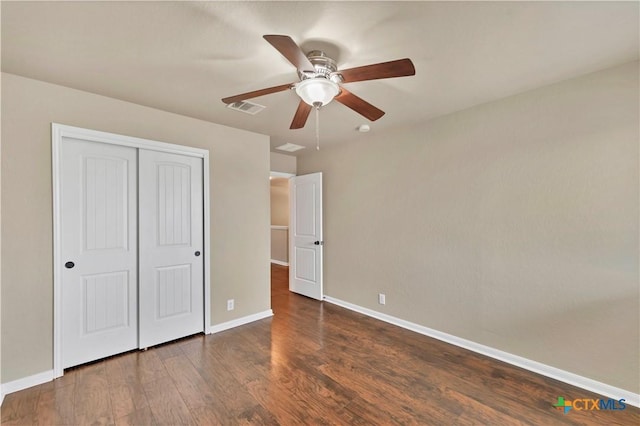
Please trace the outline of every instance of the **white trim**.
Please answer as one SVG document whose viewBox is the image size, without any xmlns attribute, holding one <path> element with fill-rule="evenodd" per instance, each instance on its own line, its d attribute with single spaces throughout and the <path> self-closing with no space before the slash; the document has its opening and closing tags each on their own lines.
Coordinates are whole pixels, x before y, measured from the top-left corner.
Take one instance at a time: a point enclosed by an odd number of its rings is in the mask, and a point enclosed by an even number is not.
<svg viewBox="0 0 640 426">
<path fill-rule="evenodd" d="M 271 263 L 283 266 L 289 266 L 289 264 L 288 262 L 278 261 L 280 260 L 271 259 L 270 261 Z"/>
<path fill-rule="evenodd" d="M 63 129 L 58 125 L 52 122 L 52 186 L 53 208 L 53 281 L 54 289 L 53 298 L 54 305 L 53 314 L 53 377 L 55 378 L 63 376 L 62 357 L 62 345 L 61 341 L 62 331 L 61 307 L 62 303 L 61 280 L 61 269 L 58 265 L 60 264 L 60 253 L 61 249 L 60 244 L 61 229 L 60 216 L 60 195 L 61 193 L 59 176 L 60 172 L 60 155 L 59 155 Z"/>
<path fill-rule="evenodd" d="M 15 392 L 35 386 L 52 381 L 54 378 L 54 370 L 50 370 L 33 375 L 2 384 L 1 390 L 3 399 L 5 395 Z"/>
<path fill-rule="evenodd" d="M 270 173 L 270 177 L 285 178 L 290 178 L 296 176 L 295 174 L 283 172 L 271 171 Z"/>
<path fill-rule="evenodd" d="M 204 334 L 210 334 L 211 310 L 211 295 L 210 256 L 211 251 L 210 232 L 210 181 L 209 154 L 208 150 L 204 152 L 203 163 L 203 216 L 204 220 L 203 227 L 204 236 L 203 245 L 204 275 L 203 277 L 204 281 Z"/>
<path fill-rule="evenodd" d="M 544 364 L 468 340 L 423 326 L 363 307 L 338 299 L 328 296 L 324 296 L 325 301 L 368 316 L 439 340 L 510 364 L 539 374 L 617 400 L 623 397 L 627 404 L 640 408 L 640 394 L 635 393 Z"/>
<path fill-rule="evenodd" d="M 210 333 L 216 333 L 220 332 L 243 325 L 266 318 L 273 316 L 273 312 L 270 308 L 268 310 L 247 316 L 211 326 L 210 329 Z"/>
<path fill-rule="evenodd" d="M 271 229 L 274 230 L 288 230 L 289 228 L 288 226 L 276 225 L 271 225 Z"/>
<path fill-rule="evenodd" d="M 54 296 L 53 359 L 54 363 L 53 378 L 63 376 L 61 338 L 62 334 L 61 305 L 61 270 L 59 254 L 61 249 L 60 244 L 61 229 L 60 220 L 61 216 L 60 207 L 60 161 L 59 154 L 63 137 L 75 138 L 89 141 L 183 155 L 203 159 L 203 191 L 204 239 L 203 243 L 204 263 L 204 299 L 203 328 L 205 333 L 210 333 L 210 320 L 211 316 L 210 299 L 210 256 L 205 254 L 210 253 L 210 188 L 209 151 L 204 149 L 115 134 L 54 123 L 51 123 L 52 141 L 53 223 L 54 265 Z"/>
<path fill-rule="evenodd" d="M 117 134 L 54 123 L 52 123 L 52 132 L 60 137 L 78 138 L 83 140 L 116 145 L 122 145 L 136 148 L 196 157 L 203 158 L 208 154 L 208 150 L 182 145 L 168 143 L 146 139 Z"/>
</svg>

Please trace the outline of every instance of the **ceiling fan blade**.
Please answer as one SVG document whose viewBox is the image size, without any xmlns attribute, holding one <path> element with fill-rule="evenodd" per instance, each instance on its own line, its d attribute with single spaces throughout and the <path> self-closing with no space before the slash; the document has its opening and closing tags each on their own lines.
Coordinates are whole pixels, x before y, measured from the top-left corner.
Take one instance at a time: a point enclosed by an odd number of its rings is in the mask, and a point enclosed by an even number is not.
<svg viewBox="0 0 640 426">
<path fill-rule="evenodd" d="M 290 129 L 299 129 L 304 127 L 311 111 L 312 107 L 303 101 L 301 100 L 299 104 L 290 127 Z"/>
<path fill-rule="evenodd" d="M 369 80 L 409 76 L 415 75 L 415 68 L 411 60 L 407 58 L 398 60 L 364 66 L 338 71 L 337 73 L 342 75 L 345 84 L 346 83 Z"/>
<path fill-rule="evenodd" d="M 222 100 L 225 104 L 229 104 L 261 96 L 282 91 L 289 89 L 294 85 L 292 83 L 258 90 L 237 95 L 224 98 Z"/>
<path fill-rule="evenodd" d="M 283 35 L 265 35 L 262 37 L 276 49 L 291 63 L 299 70 L 302 71 L 315 72 L 315 68 L 301 49 L 289 36 Z"/>
<path fill-rule="evenodd" d="M 341 87 L 341 93 L 334 98 L 337 101 L 350 108 L 371 121 L 375 121 L 383 116 L 385 112 L 381 110 Z"/>
</svg>

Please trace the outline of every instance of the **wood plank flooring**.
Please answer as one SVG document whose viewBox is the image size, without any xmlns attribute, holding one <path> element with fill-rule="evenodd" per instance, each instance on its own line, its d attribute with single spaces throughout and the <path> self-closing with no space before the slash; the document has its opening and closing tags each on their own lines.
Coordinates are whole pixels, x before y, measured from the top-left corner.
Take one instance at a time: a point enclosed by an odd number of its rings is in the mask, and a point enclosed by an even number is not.
<svg viewBox="0 0 640 426">
<path fill-rule="evenodd" d="M 275 317 L 209 336 L 198 335 L 141 352 L 132 352 L 69 370 L 61 379 L 5 396 L 1 415 L 2 424 L 53 425 L 115 424 L 120 425 L 246 425 L 250 424 L 379 425 L 557 425 L 640 425 L 640 409 L 629 406 L 623 411 L 571 411 L 566 415 L 552 407 L 559 395 L 569 399 L 601 397 L 585 391 L 364 316 L 327 303 L 323 303 L 290 293 L 287 287 L 287 267 L 272 265 L 272 304 Z"/>
</svg>

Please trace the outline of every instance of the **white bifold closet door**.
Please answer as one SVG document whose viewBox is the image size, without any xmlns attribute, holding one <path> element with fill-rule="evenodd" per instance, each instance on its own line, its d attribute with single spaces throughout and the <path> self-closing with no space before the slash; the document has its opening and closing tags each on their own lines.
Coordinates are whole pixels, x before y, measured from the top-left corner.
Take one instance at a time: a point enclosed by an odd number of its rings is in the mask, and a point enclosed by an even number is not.
<svg viewBox="0 0 640 426">
<path fill-rule="evenodd" d="M 61 259 L 64 264 L 62 275 L 62 369 L 138 348 L 143 348 L 204 331 L 203 298 L 203 170 L 201 158 L 65 138 L 60 149 Z"/>
</svg>

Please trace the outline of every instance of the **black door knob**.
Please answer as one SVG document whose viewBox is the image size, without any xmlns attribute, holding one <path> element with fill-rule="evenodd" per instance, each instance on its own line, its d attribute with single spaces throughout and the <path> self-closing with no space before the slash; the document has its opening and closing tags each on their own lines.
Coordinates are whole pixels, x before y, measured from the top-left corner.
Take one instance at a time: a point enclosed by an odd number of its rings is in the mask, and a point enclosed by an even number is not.
<svg viewBox="0 0 640 426">
<path fill-rule="evenodd" d="M 200 256 L 201 252 L 200 251 L 196 251 L 195 254 L 196 258 L 198 256 Z"/>
<path fill-rule="evenodd" d="M 74 262 L 69 261 L 67 262 L 66 262 L 64 266 L 69 269 L 73 268 L 75 266 Z"/>
<path fill-rule="evenodd" d="M 320 245 L 320 241 L 316 241 L 315 240 L 314 245 Z"/>
</svg>

